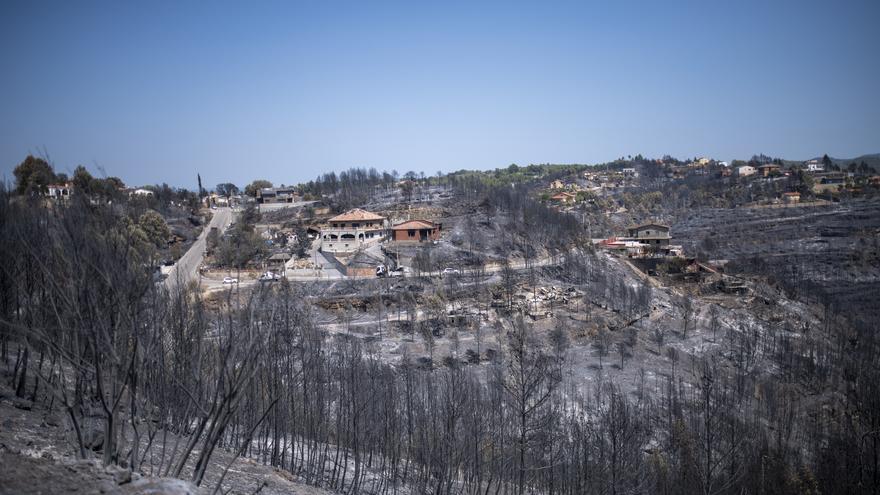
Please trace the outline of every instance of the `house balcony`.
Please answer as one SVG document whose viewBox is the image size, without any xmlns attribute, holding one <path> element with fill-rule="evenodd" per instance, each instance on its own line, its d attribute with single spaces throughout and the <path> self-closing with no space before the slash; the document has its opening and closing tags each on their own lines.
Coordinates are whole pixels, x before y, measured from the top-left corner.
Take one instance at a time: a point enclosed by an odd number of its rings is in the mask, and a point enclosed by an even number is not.
<svg viewBox="0 0 880 495">
<path fill-rule="evenodd" d="M 353 252 L 364 246 L 371 245 L 381 241 L 385 238 L 386 230 L 382 227 L 360 227 L 356 228 L 346 227 L 327 228 L 321 231 L 321 250 L 327 252 Z"/>
</svg>

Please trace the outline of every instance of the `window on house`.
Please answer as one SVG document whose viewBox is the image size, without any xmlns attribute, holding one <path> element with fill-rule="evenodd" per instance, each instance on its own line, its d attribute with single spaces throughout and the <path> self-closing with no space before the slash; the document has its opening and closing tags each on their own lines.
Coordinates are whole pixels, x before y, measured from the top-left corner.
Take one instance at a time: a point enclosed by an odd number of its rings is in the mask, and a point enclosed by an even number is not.
<svg viewBox="0 0 880 495">
<path fill-rule="evenodd" d="M 408 231 L 408 236 L 411 237 L 415 237 L 415 230 L 411 229 L 409 230 Z"/>
</svg>

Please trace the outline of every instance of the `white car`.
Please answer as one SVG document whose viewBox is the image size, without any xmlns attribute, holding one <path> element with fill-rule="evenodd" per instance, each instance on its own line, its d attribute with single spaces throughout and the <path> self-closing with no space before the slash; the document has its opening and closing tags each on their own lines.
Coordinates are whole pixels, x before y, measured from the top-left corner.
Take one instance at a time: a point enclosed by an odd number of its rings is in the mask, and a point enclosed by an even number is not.
<svg viewBox="0 0 880 495">
<path fill-rule="evenodd" d="M 447 267 L 442 270 L 441 275 L 461 275 L 461 271 L 458 269 Z"/>
<path fill-rule="evenodd" d="M 229 277 L 225 277 L 222 282 L 224 285 L 231 284 L 238 284 L 238 282 L 239 282 L 237 278 Z"/>
<path fill-rule="evenodd" d="M 258 280 L 262 282 L 272 282 L 277 281 L 281 279 L 281 275 L 276 273 L 270 272 L 266 272 L 260 276 Z"/>
</svg>

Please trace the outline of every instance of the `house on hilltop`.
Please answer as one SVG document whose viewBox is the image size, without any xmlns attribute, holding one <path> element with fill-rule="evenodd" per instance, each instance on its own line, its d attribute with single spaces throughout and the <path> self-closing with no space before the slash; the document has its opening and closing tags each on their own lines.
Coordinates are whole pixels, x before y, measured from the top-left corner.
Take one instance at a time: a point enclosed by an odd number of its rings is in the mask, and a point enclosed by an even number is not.
<svg viewBox="0 0 880 495">
<path fill-rule="evenodd" d="M 73 188 L 73 184 L 69 182 L 62 184 L 51 184 L 47 185 L 47 197 L 54 199 L 65 199 L 69 198 L 72 192 Z"/>
<path fill-rule="evenodd" d="M 740 177 L 744 177 L 754 175 L 756 172 L 756 168 L 749 165 L 743 165 L 745 166 L 740 166 L 736 168 L 736 174 Z"/>
<path fill-rule="evenodd" d="M 130 196 L 152 196 L 154 195 L 154 191 L 148 189 L 142 188 L 138 188 L 136 189 L 130 190 L 129 195 Z"/>
<path fill-rule="evenodd" d="M 779 173 L 781 171 L 781 167 L 779 165 L 771 163 L 758 166 L 758 170 L 761 176 L 766 177 Z"/>
<path fill-rule="evenodd" d="M 823 162 L 819 159 L 812 159 L 805 162 L 806 170 L 810 172 L 819 172 L 824 171 L 825 167 Z"/>
<path fill-rule="evenodd" d="M 262 188 L 258 190 L 256 198 L 257 202 L 261 204 L 282 203 L 293 203 L 299 200 L 297 194 L 293 187 L 274 187 L 272 188 Z"/>
</svg>

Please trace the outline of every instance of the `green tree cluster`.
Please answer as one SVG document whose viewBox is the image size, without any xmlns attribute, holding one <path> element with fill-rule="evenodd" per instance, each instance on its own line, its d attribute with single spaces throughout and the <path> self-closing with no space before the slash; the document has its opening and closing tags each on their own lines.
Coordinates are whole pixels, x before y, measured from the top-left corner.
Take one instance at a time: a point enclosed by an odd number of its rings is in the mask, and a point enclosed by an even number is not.
<svg viewBox="0 0 880 495">
<path fill-rule="evenodd" d="M 239 188 L 235 184 L 229 183 L 221 183 L 217 185 L 215 190 L 217 194 L 228 198 L 239 193 Z"/>
<path fill-rule="evenodd" d="M 157 248 L 161 248 L 166 245 L 171 234 L 165 219 L 157 212 L 153 210 L 148 210 L 139 217 L 138 225 L 145 235 L 148 242 Z"/>
<path fill-rule="evenodd" d="M 267 180 L 258 179 L 247 185 L 244 190 L 245 194 L 252 197 L 256 197 L 257 191 L 263 188 L 269 188 L 273 187 L 273 183 Z"/>
<path fill-rule="evenodd" d="M 250 262 L 264 257 L 268 251 L 265 241 L 254 230 L 254 225 L 260 220 L 261 215 L 254 205 L 249 205 L 240 215 L 237 223 L 222 237 L 217 242 L 215 256 L 216 261 L 222 266 L 234 268 L 243 268 Z"/>
<path fill-rule="evenodd" d="M 16 192 L 19 194 L 37 194 L 46 193 L 48 189 L 48 185 L 56 182 L 57 177 L 51 165 L 44 159 L 29 155 L 13 171 L 16 182 Z"/>
<path fill-rule="evenodd" d="M 120 190 L 125 187 L 124 183 L 118 177 L 96 178 L 91 175 L 84 166 L 80 165 L 75 168 L 72 180 L 75 194 L 83 194 L 90 197 L 95 197 L 106 200 L 121 199 L 121 194 Z"/>
</svg>

